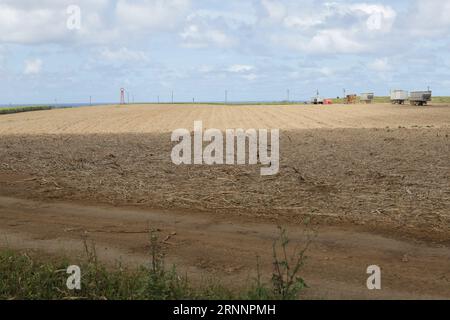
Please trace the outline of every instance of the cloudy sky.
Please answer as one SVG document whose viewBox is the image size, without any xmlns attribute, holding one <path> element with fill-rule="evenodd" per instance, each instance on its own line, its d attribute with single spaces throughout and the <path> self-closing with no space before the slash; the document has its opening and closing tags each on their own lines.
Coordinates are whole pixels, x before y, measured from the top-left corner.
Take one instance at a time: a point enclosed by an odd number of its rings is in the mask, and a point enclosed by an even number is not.
<svg viewBox="0 0 450 320">
<path fill-rule="evenodd" d="M 348 92 L 358 93 L 372 91 L 385 96 L 392 87 L 413 90 L 431 87 L 436 95 L 450 95 L 450 0 L 350 1 L 292 0 L 62 0 L 0 0 L 0 104 L 37 103 L 71 103 L 88 102 L 91 95 L 94 102 L 118 102 L 120 88 L 125 87 L 136 101 L 155 101 L 159 95 L 161 101 L 170 101 L 172 89 L 176 101 L 223 101 L 225 89 L 231 101 L 284 100 L 289 88 L 291 100 L 309 99 L 318 88 L 322 95 L 328 97 L 342 96 L 344 87 Z"/>
</svg>

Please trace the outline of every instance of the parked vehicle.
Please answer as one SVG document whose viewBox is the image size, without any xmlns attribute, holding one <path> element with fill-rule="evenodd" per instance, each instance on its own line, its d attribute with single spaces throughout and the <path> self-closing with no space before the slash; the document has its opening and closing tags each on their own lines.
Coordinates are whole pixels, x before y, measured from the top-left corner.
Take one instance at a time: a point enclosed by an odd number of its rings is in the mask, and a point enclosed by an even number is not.
<svg viewBox="0 0 450 320">
<path fill-rule="evenodd" d="M 311 103 L 316 105 L 320 104 L 323 104 L 324 102 L 323 103 L 323 98 L 317 97 L 313 97 L 311 102 L 313 102 Z"/>
<path fill-rule="evenodd" d="M 408 99 L 408 91 L 400 90 L 392 90 L 391 93 L 391 103 L 394 104 L 404 104 Z"/>
<path fill-rule="evenodd" d="M 374 93 L 362 93 L 361 96 L 360 101 L 363 103 L 371 104 L 373 102 L 374 98 Z"/>
<path fill-rule="evenodd" d="M 356 104 L 357 102 L 358 96 L 355 94 L 349 94 L 351 95 L 347 95 L 345 99 L 345 104 Z"/>
<path fill-rule="evenodd" d="M 410 97 L 410 101 L 411 105 L 419 106 L 423 106 L 425 105 L 432 100 L 432 91 L 418 91 L 414 92 L 411 92 Z"/>
</svg>

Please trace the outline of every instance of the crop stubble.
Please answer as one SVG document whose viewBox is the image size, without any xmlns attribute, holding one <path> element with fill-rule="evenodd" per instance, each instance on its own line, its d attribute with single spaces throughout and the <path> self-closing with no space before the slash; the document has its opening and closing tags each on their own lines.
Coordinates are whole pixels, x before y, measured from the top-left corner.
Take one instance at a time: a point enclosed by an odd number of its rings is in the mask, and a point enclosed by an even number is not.
<svg viewBox="0 0 450 320">
<path fill-rule="evenodd" d="M 24 175 L 29 178 L 16 182 L 0 181 L 4 194 L 36 199 L 71 200 L 118 205 L 130 205 L 151 208 L 200 211 L 280 222 L 299 222 L 307 215 L 319 223 L 338 224 L 349 223 L 387 231 L 411 233 L 427 238 L 446 240 L 450 232 L 450 171 L 449 160 L 450 109 L 444 105 L 422 108 L 379 104 L 368 106 L 359 105 L 322 107 L 300 106 L 191 106 L 187 105 L 117 106 L 56 110 L 0 117 L 0 172 L 5 176 L 12 173 Z M 176 166 L 171 163 L 170 154 L 173 145 L 170 141 L 170 131 L 179 128 L 192 129 L 194 120 L 203 120 L 205 128 L 281 128 L 281 167 L 279 175 L 272 177 L 260 177 L 258 166 Z"/>
</svg>

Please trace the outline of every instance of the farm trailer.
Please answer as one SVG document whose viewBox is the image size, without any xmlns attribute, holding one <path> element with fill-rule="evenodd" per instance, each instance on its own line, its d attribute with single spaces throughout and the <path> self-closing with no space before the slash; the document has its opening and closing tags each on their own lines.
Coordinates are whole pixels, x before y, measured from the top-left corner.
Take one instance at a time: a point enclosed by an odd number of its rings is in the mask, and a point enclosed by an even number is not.
<svg viewBox="0 0 450 320">
<path fill-rule="evenodd" d="M 432 92 L 430 91 L 418 91 L 416 92 L 411 92 L 410 97 L 410 101 L 411 105 L 419 106 L 423 106 L 425 105 L 432 100 Z"/>
<path fill-rule="evenodd" d="M 408 99 L 408 91 L 400 90 L 395 90 L 391 91 L 391 103 L 394 104 L 404 104 Z"/>
<path fill-rule="evenodd" d="M 360 100 L 362 103 L 371 104 L 373 102 L 374 98 L 374 93 L 362 93 L 360 99 Z"/>
<path fill-rule="evenodd" d="M 318 95 L 316 96 L 311 98 L 311 103 L 315 105 L 322 104 L 324 104 L 324 99 L 322 98 Z"/>
</svg>

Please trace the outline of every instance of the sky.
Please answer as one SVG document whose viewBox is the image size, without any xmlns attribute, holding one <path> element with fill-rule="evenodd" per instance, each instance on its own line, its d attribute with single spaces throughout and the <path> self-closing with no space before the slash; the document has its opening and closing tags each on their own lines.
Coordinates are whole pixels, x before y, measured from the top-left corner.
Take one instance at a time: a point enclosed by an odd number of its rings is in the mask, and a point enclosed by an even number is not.
<svg viewBox="0 0 450 320">
<path fill-rule="evenodd" d="M 436 95 L 450 95 L 450 0 L 344 1 L 300 0 L 70 0 L 0 0 L 0 104 L 79 103 L 89 102 L 91 96 L 93 102 L 119 102 L 121 87 L 125 88 L 134 102 L 171 102 L 172 90 L 176 101 L 223 101 L 227 90 L 229 101 L 278 101 L 287 99 L 294 100 L 306 100 L 316 94 L 317 89 L 324 98 L 342 96 L 345 88 L 346 93 L 374 92 L 385 97 L 391 89 L 424 90 L 430 87 Z"/>
</svg>

